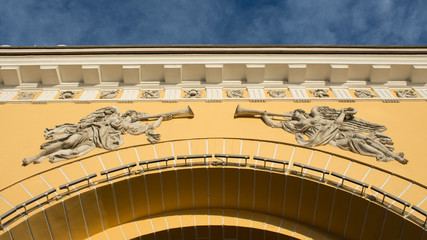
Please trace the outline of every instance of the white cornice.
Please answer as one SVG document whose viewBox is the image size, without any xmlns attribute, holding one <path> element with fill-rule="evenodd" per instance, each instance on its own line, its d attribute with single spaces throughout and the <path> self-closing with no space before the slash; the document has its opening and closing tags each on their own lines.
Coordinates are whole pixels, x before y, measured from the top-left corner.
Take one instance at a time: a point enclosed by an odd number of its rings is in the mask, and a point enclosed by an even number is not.
<svg viewBox="0 0 427 240">
<path fill-rule="evenodd" d="M 178 45 L 176 46 L 63 46 L 41 47 L 22 47 L 0 46 L 0 55 L 45 54 L 51 55 L 56 54 L 117 54 L 175 54 L 179 53 L 188 54 L 227 54 L 225 53 L 240 54 L 246 53 L 253 54 L 288 54 L 295 53 L 300 54 L 304 53 L 313 54 L 367 54 L 371 53 L 378 54 L 427 54 L 427 46 L 327 46 L 293 45 Z"/>
<path fill-rule="evenodd" d="M 186 86 L 215 85 L 240 85 L 257 84 L 265 86 L 292 85 L 317 86 L 321 85 L 370 86 L 384 85 L 389 86 L 424 86 L 427 82 L 427 47 L 394 47 L 372 46 L 365 47 L 353 46 L 348 47 L 324 46 L 164 46 L 109 46 L 107 47 L 66 47 L 22 48 L 0 47 L 0 88 L 17 87 L 27 84 L 33 84 L 45 88 L 72 85 L 90 87 L 98 87 L 104 84 L 143 86 L 168 85 Z"/>
</svg>

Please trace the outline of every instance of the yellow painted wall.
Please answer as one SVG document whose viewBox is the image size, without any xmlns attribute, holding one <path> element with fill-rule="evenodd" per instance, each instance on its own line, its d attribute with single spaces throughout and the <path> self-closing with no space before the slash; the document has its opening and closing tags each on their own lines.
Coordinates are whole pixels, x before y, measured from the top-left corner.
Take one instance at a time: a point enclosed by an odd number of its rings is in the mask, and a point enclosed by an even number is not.
<svg viewBox="0 0 427 240">
<path fill-rule="evenodd" d="M 37 165 L 21 166 L 22 159 L 38 154 L 40 144 L 44 143 L 43 132 L 45 128 L 50 128 L 66 122 L 75 123 L 85 116 L 102 107 L 114 105 L 118 107 L 122 113 L 130 109 L 155 114 L 181 109 L 189 105 L 195 114 L 195 119 L 177 119 L 163 123 L 155 132 L 162 134 L 161 141 L 190 138 L 225 137 L 248 138 L 270 140 L 296 144 L 294 136 L 280 129 L 274 129 L 267 126 L 259 119 L 247 118 L 232 118 L 237 105 L 253 109 L 281 113 L 299 108 L 310 111 L 313 106 L 325 105 L 334 108 L 353 107 L 358 110 L 357 117 L 376 123 L 385 125 L 388 129 L 385 133 L 395 141 L 395 152 L 404 152 L 409 162 L 406 166 L 396 162 L 378 162 L 372 157 L 366 157 L 326 145 L 317 148 L 319 149 L 354 158 L 404 176 L 422 183 L 427 183 L 427 176 L 425 175 L 427 150 L 427 126 L 425 122 L 427 111 L 426 102 L 405 102 L 397 103 L 363 102 L 349 103 L 327 102 L 295 103 L 291 101 L 259 103 L 251 103 L 247 101 L 213 103 L 197 102 L 162 103 L 157 102 L 145 103 L 96 103 L 86 104 L 64 103 L 32 104 L 6 104 L 0 105 L 2 116 L 0 120 L 1 131 L 3 136 L 0 140 L 0 150 L 2 154 L 0 159 L 2 180 L 0 188 L 3 188 L 26 177 L 62 164 L 66 162 L 51 164 L 46 160 L 42 163 Z M 126 135 L 123 147 L 148 143 L 144 135 L 136 136 Z M 106 151 L 102 149 L 96 149 L 86 156 Z"/>
<path fill-rule="evenodd" d="M 426 182 L 424 157 L 427 153 L 425 134 L 427 130 L 424 119 L 427 114 L 424 102 L 405 102 L 397 103 L 363 102 L 350 103 L 326 102 L 296 103 L 288 101 L 260 103 L 253 103 L 246 101 L 234 101 L 218 103 L 192 102 L 166 103 L 93 103 L 87 104 L 65 103 L 31 104 L 0 104 L 0 110 L 3 114 L 0 124 L 3 135 L 0 146 L 2 152 L 0 173 L 2 178 L 0 195 L 9 202 L 0 201 L 0 212 L 4 212 L 30 198 L 50 189 L 49 184 L 56 189 L 60 185 L 91 173 L 95 173 L 127 163 L 175 155 L 213 153 L 225 153 L 257 155 L 288 161 L 293 154 L 293 161 L 305 164 L 312 159 L 311 165 L 324 168 L 330 156 L 327 152 L 349 157 L 416 181 L 422 184 Z M 263 220 L 267 205 L 280 219 L 282 199 L 275 197 L 267 204 L 268 174 L 247 170 L 225 176 L 225 185 L 213 184 L 206 188 L 207 177 L 205 171 L 195 171 L 191 174 L 179 174 L 180 186 L 159 183 L 157 174 L 148 174 L 143 182 L 141 176 L 130 180 L 139 190 L 130 198 L 126 180 L 102 187 L 96 194 L 90 190 L 80 197 L 75 195 L 64 202 L 59 201 L 45 209 L 49 219 L 56 219 L 50 230 L 56 235 L 66 230 L 63 206 L 70 211 L 67 216 L 72 232 L 78 238 L 99 234 L 102 230 L 102 223 L 107 230 L 113 233 L 119 224 L 128 223 L 133 218 L 128 208 L 132 201 L 138 203 L 134 214 L 146 220 L 149 213 L 146 207 L 149 201 L 152 215 L 171 214 L 178 209 L 197 209 L 201 211 L 198 221 L 208 225 L 205 217 L 210 209 L 218 215 L 216 203 L 222 203 L 223 190 L 228 196 L 223 204 L 226 209 L 243 209 L 260 213 L 259 218 Z M 312 107 L 325 105 L 334 108 L 354 107 L 358 110 L 357 117 L 376 123 L 385 125 L 388 129 L 385 133 L 394 140 L 396 152 L 403 151 L 410 163 L 403 165 L 395 161 L 386 163 L 378 162 L 372 157 L 362 156 L 327 145 L 315 148 L 324 152 L 284 145 L 279 146 L 274 142 L 296 144 L 295 137 L 281 129 L 267 127 L 259 118 L 233 118 L 238 104 L 246 108 L 281 113 L 300 108 L 310 112 Z M 189 105 L 196 116 L 192 119 L 176 119 L 164 122 L 156 131 L 162 135 L 160 144 L 149 145 L 144 135 L 136 136 L 126 135 L 124 144 L 118 153 L 97 149 L 79 158 L 81 162 L 71 160 L 52 164 L 47 161 L 35 165 L 21 166 L 23 158 L 39 154 L 39 145 L 45 142 L 43 132 L 45 128 L 68 122 L 76 123 L 82 118 L 100 108 L 112 105 L 118 107 L 122 113 L 130 109 L 155 114 L 182 109 Z M 378 234 L 385 211 L 384 207 L 339 191 L 335 194 L 333 189 L 328 187 L 316 194 L 317 184 L 309 181 L 303 183 L 298 178 L 288 177 L 286 194 L 277 189 L 283 189 L 281 176 L 274 175 L 273 188 L 278 196 L 286 196 L 286 210 L 284 217 L 310 225 L 312 221 L 323 233 L 328 227 L 328 219 L 333 218 L 330 231 L 338 235 L 342 234 L 346 217 L 350 215 L 347 232 L 355 238 L 360 229 L 355 228 L 363 219 L 363 214 L 353 210 L 360 208 L 369 210 L 369 214 L 379 217 L 376 222 L 371 216 L 367 223 L 370 227 L 364 234 Z M 328 169 L 341 173 L 348 171 L 347 175 L 360 180 L 370 171 L 365 182 L 379 187 L 387 181 L 384 190 L 396 194 L 405 191 L 409 183 L 380 170 L 354 163 L 349 169 L 350 161 L 334 157 Z M 31 213 L 30 222 L 39 229 L 32 235 L 43 239 L 49 232 L 39 208 L 35 214 Z M 414 185 L 402 196 L 415 204 L 422 203 L 426 190 Z M 15 236 L 29 236 L 25 227 L 26 222 L 21 219 L 10 226 Z M 402 220 L 395 212 L 389 212 L 386 219 L 399 225 Z M 103 210 L 101 220 L 94 204 L 97 198 L 102 198 Z M 119 220 L 111 209 L 114 205 L 114 195 L 118 202 Z M 223 176 L 212 171 L 210 175 L 211 181 L 216 178 L 220 183 Z M 353 211 L 348 215 L 339 214 L 347 210 L 347 205 L 351 201 Z M 193 184 L 198 194 L 194 196 L 194 207 L 190 199 Z M 226 224 L 236 224 L 236 217 L 224 218 Z M 150 181 L 148 193 L 148 200 L 145 194 L 144 181 Z M 179 190 L 179 200 L 166 197 L 162 194 L 175 195 Z M 85 216 L 78 210 L 81 204 L 85 205 Z M 164 226 L 163 219 L 157 219 L 156 226 Z M 176 177 L 172 176 L 162 182 L 173 182 Z M 253 201 L 252 191 L 255 187 L 258 191 Z M 388 232 L 384 236 L 394 236 L 400 233 Z M 332 217 L 327 206 L 335 208 Z M 314 206 L 325 206 L 317 209 L 313 219 Z M 90 229 L 83 231 L 85 220 Z M 406 224 L 405 234 L 413 225 Z M 8 235 L 4 231 L 0 237 L 6 239 Z M 128 146 L 145 145 L 134 149 Z M 247 226 L 251 222 L 243 222 L 241 226 Z M 206 197 L 210 193 L 209 207 Z M 166 199 L 163 206 L 159 199 Z M 240 188 L 241 196 L 235 195 Z M 310 231 L 306 228 L 302 236 Z M 14 187 L 7 187 L 19 181 Z M 191 211 L 183 214 L 192 215 Z"/>
</svg>

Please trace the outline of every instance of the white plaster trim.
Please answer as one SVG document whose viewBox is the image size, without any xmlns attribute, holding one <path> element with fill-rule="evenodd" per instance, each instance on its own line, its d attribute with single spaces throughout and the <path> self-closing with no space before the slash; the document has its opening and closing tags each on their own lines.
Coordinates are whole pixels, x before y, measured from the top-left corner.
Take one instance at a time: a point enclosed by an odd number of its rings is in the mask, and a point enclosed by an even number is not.
<svg viewBox="0 0 427 240">
<path fill-rule="evenodd" d="M 206 101 L 209 102 L 219 102 L 223 100 L 223 88 L 221 87 L 206 87 Z"/>
<path fill-rule="evenodd" d="M 378 95 L 379 98 L 385 102 L 399 102 L 399 99 L 394 96 L 393 95 L 390 91 L 390 89 L 386 88 L 372 88 L 374 92 Z"/>
<path fill-rule="evenodd" d="M 264 88 L 262 87 L 252 88 L 254 87 L 248 87 L 247 89 L 250 101 L 261 102 L 265 101 L 266 97 L 264 93 Z"/>
<path fill-rule="evenodd" d="M 413 89 L 415 90 L 418 95 L 420 95 L 421 98 L 426 99 L 427 99 L 427 88 L 418 88 L 414 87 Z"/>
<path fill-rule="evenodd" d="M 3 91 L 0 96 L 0 102 L 4 102 L 12 100 L 18 93 L 18 91 L 16 90 L 14 91 Z"/>
<path fill-rule="evenodd" d="M 181 88 L 165 88 L 164 96 L 163 97 L 163 101 L 166 102 L 175 102 L 180 99 L 181 93 Z"/>
<path fill-rule="evenodd" d="M 99 90 L 84 90 L 82 94 L 78 100 L 81 101 L 90 101 L 96 99 L 97 96 L 99 92 Z"/>
<path fill-rule="evenodd" d="M 120 98 L 121 101 L 132 101 L 138 99 L 139 91 L 139 89 L 124 89 Z"/>
<path fill-rule="evenodd" d="M 40 102 L 50 100 L 52 100 L 58 95 L 59 91 L 57 90 L 43 90 L 43 91 L 39 96 L 38 98 L 33 101 L 36 102 Z"/>
<path fill-rule="evenodd" d="M 309 101 L 309 97 L 307 93 L 305 88 L 289 88 L 289 90 L 293 99 L 298 100 L 305 100 Z"/>
</svg>

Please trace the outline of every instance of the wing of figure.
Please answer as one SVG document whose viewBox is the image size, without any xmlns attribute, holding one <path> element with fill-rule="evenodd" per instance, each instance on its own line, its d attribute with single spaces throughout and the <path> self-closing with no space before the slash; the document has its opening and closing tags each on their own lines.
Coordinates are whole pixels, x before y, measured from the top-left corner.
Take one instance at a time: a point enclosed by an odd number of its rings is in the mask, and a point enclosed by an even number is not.
<svg viewBox="0 0 427 240">
<path fill-rule="evenodd" d="M 84 123 L 88 123 L 101 122 L 107 115 L 111 115 L 113 113 L 120 113 L 118 108 L 113 106 L 108 106 L 110 107 L 101 108 L 81 119 L 78 124 Z"/>
<path fill-rule="evenodd" d="M 357 132 L 364 132 L 368 133 L 377 132 L 382 132 L 388 129 L 383 125 L 378 124 L 374 123 L 355 117 L 354 117 L 350 120 L 346 120 L 342 123 L 342 127 Z"/>
</svg>

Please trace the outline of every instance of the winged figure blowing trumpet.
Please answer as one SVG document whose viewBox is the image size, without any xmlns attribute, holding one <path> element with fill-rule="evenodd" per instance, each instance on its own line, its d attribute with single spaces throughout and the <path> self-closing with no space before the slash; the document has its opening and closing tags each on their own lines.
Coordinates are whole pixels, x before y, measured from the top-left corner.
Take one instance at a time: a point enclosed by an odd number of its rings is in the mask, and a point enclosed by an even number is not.
<svg viewBox="0 0 427 240">
<path fill-rule="evenodd" d="M 392 138 L 382 133 L 386 128 L 385 126 L 363 120 L 354 116 L 357 112 L 355 109 L 350 107 L 339 110 L 325 106 L 317 106 L 312 108 L 310 114 L 301 109 L 297 109 L 283 114 L 271 113 L 264 111 L 253 110 L 237 106 L 234 117 L 260 117 L 266 125 L 275 128 L 281 128 L 290 133 L 295 134 L 296 141 L 302 146 L 313 147 L 329 144 L 335 147 L 363 155 L 376 157 L 377 161 L 388 162 L 395 160 L 403 164 L 407 164 L 408 160 L 404 158 L 403 152 L 398 153 L 392 152 L 394 151 Z M 282 121 L 277 122 L 272 118 L 277 117 L 283 118 Z"/>
<path fill-rule="evenodd" d="M 163 121 L 178 118 L 193 118 L 194 115 L 190 107 L 175 111 L 153 115 L 146 113 L 133 110 L 129 110 L 121 115 L 119 108 L 112 106 L 99 109 L 83 118 L 76 124 L 67 123 L 55 126 L 54 128 L 45 128 L 44 136 L 47 141 L 40 146 L 41 152 L 35 156 L 23 159 L 23 165 L 25 166 L 31 163 L 41 163 L 46 157 L 52 163 L 84 155 L 96 148 L 100 148 L 108 150 L 113 150 L 121 146 L 124 142 L 123 134 L 129 134 L 134 135 L 145 134 L 149 143 L 155 143 L 160 141 L 160 134 L 154 133 L 154 129 L 158 128 Z M 154 120 L 152 124 L 141 122 Z"/>
</svg>

